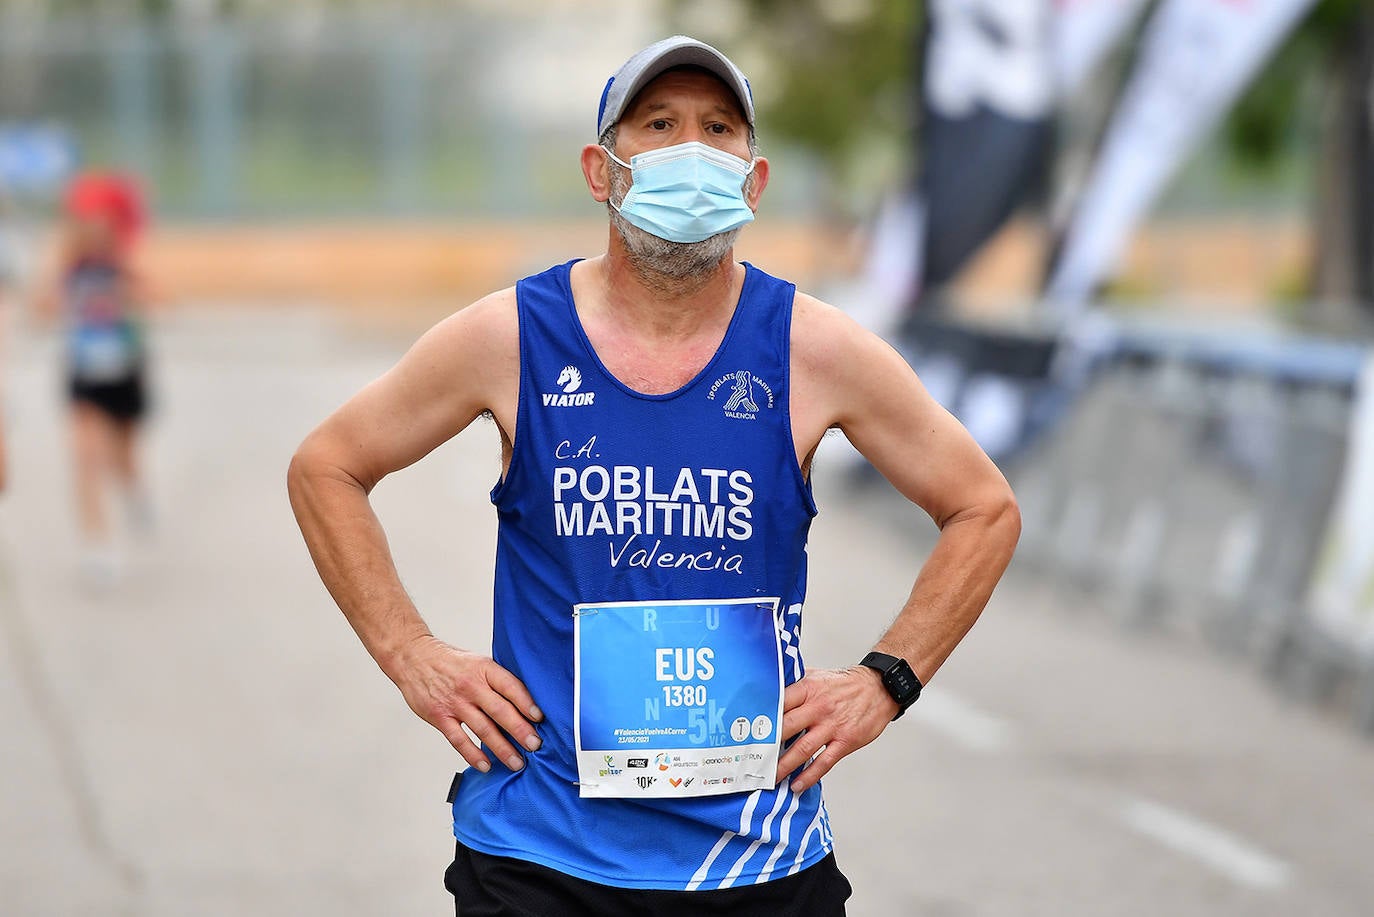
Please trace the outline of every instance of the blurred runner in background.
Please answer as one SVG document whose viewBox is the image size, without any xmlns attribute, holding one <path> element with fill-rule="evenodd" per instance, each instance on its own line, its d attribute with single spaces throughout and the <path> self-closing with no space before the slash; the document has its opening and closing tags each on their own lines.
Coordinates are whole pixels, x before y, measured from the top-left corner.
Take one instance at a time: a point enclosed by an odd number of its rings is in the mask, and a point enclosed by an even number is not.
<svg viewBox="0 0 1374 917">
<path fill-rule="evenodd" d="M 106 488 L 111 480 L 117 483 L 124 497 L 131 525 L 147 530 L 151 523 L 150 505 L 140 477 L 137 438 L 148 403 L 145 388 L 146 355 L 142 325 L 143 296 L 132 263 L 133 251 L 144 226 L 144 208 L 139 188 L 127 177 L 109 173 L 84 173 L 70 182 L 63 203 L 64 217 L 51 276 L 38 298 L 39 311 L 48 319 L 60 318 L 65 327 L 68 395 L 71 402 L 71 431 L 78 513 L 83 540 L 81 564 L 83 577 L 105 584 L 119 572 L 106 503 Z"/>
</svg>

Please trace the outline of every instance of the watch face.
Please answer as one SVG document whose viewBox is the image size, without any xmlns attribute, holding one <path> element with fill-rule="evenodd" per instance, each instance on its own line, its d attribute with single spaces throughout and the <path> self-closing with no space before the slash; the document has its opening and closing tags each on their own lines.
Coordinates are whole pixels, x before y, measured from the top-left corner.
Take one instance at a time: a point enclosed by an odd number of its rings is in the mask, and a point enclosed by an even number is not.
<svg viewBox="0 0 1374 917">
<path fill-rule="evenodd" d="M 903 659 L 872 651 L 860 664 L 873 668 L 881 673 L 882 683 L 887 692 L 901 707 L 897 716 L 918 698 L 923 686 L 908 663 Z"/>
<path fill-rule="evenodd" d="M 899 703 L 914 699 L 920 693 L 921 685 L 907 663 L 900 662 L 884 676 L 884 681 L 890 692 Z"/>
</svg>

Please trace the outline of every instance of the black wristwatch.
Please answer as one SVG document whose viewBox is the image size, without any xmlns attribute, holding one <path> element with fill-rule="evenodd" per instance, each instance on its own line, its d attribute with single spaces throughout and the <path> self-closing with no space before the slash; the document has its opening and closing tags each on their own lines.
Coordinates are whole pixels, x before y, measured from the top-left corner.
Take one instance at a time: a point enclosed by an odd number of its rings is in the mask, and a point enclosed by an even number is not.
<svg viewBox="0 0 1374 917">
<path fill-rule="evenodd" d="M 874 669 L 881 674 L 884 687 L 899 707 L 897 714 L 893 717 L 893 721 L 901 717 L 920 695 L 923 686 L 905 659 L 877 652 L 871 652 L 863 658 L 860 665 Z"/>
</svg>

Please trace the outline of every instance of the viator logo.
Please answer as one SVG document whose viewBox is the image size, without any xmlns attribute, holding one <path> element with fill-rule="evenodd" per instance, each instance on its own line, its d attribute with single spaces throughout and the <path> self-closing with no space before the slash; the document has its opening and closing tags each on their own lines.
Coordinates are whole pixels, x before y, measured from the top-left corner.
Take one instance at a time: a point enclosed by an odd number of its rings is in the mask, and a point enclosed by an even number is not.
<svg viewBox="0 0 1374 917">
<path fill-rule="evenodd" d="M 542 402 L 545 407 L 567 407 L 588 406 L 594 404 L 595 392 L 579 392 L 583 381 L 582 375 L 579 369 L 572 365 L 567 365 L 561 371 L 554 384 L 561 389 L 561 393 L 543 393 Z"/>
</svg>

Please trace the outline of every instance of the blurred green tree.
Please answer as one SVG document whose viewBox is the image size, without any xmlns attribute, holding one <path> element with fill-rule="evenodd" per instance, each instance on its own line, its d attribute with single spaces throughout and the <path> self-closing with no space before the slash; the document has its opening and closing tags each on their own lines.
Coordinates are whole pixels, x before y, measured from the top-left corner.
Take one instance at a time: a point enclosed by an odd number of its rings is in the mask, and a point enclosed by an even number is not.
<svg viewBox="0 0 1374 917">
<path fill-rule="evenodd" d="M 768 136 L 802 148 L 823 160 L 832 175 L 845 176 L 869 160 L 867 147 L 873 143 L 905 146 L 909 139 L 914 110 L 913 76 L 917 29 L 923 17 L 923 5 L 915 2 L 888 2 L 884 0 L 741 0 L 737 3 L 704 3 L 699 0 L 669 0 L 668 9 L 670 27 L 731 49 L 732 56 L 756 58 L 763 70 L 755 79 L 761 120 L 766 123 Z M 745 67 L 755 73 L 761 67 Z"/>
<path fill-rule="evenodd" d="M 1312 180 L 1311 209 L 1315 247 L 1310 274 L 1301 298 L 1318 302 L 1307 309 L 1306 319 L 1336 332 L 1356 328 L 1362 321 L 1349 304 L 1364 303 L 1367 311 L 1374 307 L 1374 120 L 1369 107 L 1374 88 L 1374 11 L 1367 0 L 1320 0 L 1232 111 L 1224 130 L 1231 157 L 1245 171 L 1261 177 L 1272 174 L 1294 156 L 1295 137 L 1316 138 L 1307 159 Z"/>
<path fill-rule="evenodd" d="M 1369 0 L 1320 0 L 1255 80 L 1228 117 L 1224 131 L 1229 150 L 1241 166 L 1262 171 L 1272 169 L 1291 148 L 1289 141 L 1295 128 L 1308 113 L 1312 96 L 1335 84 L 1358 59 L 1357 24 L 1367 9 Z"/>
</svg>

